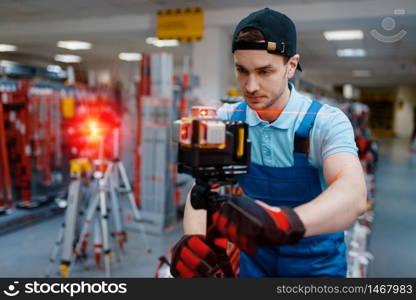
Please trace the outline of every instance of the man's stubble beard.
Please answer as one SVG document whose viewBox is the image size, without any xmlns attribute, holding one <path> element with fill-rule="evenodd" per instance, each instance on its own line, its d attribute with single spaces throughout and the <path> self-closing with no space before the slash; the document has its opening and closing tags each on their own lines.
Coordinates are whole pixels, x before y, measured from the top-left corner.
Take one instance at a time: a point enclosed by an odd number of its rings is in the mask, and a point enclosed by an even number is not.
<svg viewBox="0 0 416 300">
<path fill-rule="evenodd" d="M 272 99 L 271 98 L 269 102 L 265 103 L 264 108 L 263 106 L 262 110 L 268 110 L 278 102 L 278 101 L 284 92 L 283 90 L 283 92 L 276 96 L 276 97 Z"/>
<path fill-rule="evenodd" d="M 282 91 L 272 99 L 271 99 L 267 102 L 263 104 L 262 105 L 260 108 L 255 108 L 248 106 L 252 109 L 258 111 L 265 111 L 270 109 L 281 97 L 284 94 L 285 90 L 285 86 L 284 86 Z M 285 78 L 287 78 L 288 69 L 286 66 L 285 72 L 282 78 L 282 80 L 283 82 Z"/>
</svg>

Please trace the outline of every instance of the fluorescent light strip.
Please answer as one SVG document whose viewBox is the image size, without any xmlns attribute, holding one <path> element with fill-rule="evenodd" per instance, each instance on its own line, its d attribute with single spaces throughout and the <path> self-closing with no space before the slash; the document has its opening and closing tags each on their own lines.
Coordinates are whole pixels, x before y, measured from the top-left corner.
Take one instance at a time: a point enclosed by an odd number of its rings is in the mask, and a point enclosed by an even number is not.
<svg viewBox="0 0 416 300">
<path fill-rule="evenodd" d="M 341 30 L 339 31 L 324 31 L 324 37 L 329 41 L 354 40 L 362 40 L 364 36 L 363 31 L 359 30 Z"/>
<path fill-rule="evenodd" d="M 58 41 L 57 43 L 57 47 L 63 48 L 71 50 L 88 50 L 92 48 L 92 47 L 91 43 L 80 41 Z"/>
<path fill-rule="evenodd" d="M 157 47 L 174 47 L 179 45 L 179 41 L 174 39 L 170 40 L 161 40 L 155 37 L 149 37 L 147 38 L 146 39 L 146 43 L 149 44 L 153 45 Z"/>
<path fill-rule="evenodd" d="M 337 52 L 336 51 L 338 57 L 365 57 L 366 55 L 367 54 L 365 49 L 360 48 L 354 49 L 348 48 L 346 49 L 338 49 Z"/>
<path fill-rule="evenodd" d="M 118 56 L 120 60 L 129 61 L 140 61 L 142 59 L 142 55 L 141 53 L 127 52 L 123 52 L 118 54 L 120 55 Z"/>
<path fill-rule="evenodd" d="M 73 55 L 59 54 L 55 56 L 55 60 L 60 62 L 69 63 L 78 63 L 82 60 L 80 56 Z"/>
<path fill-rule="evenodd" d="M 0 52 L 10 52 L 17 51 L 17 46 L 8 44 L 0 44 Z"/>
</svg>

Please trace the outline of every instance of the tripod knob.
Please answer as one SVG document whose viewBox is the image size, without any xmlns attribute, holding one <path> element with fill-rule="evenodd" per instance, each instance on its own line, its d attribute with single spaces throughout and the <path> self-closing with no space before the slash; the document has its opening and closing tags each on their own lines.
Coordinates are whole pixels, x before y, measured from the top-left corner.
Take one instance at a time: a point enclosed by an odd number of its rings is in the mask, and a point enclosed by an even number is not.
<svg viewBox="0 0 416 300">
<path fill-rule="evenodd" d="M 194 209 L 207 209 L 208 207 L 208 198 L 209 188 L 203 185 L 197 184 L 192 188 L 191 195 L 191 204 Z"/>
</svg>

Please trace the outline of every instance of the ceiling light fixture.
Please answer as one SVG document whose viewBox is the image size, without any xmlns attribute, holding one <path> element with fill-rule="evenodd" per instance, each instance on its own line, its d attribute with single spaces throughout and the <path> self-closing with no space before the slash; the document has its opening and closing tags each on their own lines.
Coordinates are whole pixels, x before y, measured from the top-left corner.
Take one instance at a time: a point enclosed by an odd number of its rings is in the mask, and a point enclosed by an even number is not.
<svg viewBox="0 0 416 300">
<path fill-rule="evenodd" d="M 0 44 L 0 52 L 10 52 L 17 51 L 17 46 L 8 44 Z"/>
<path fill-rule="evenodd" d="M 337 52 L 336 51 L 338 57 L 365 57 L 367 54 L 366 50 L 361 48 L 354 49 L 348 48 L 346 49 L 338 49 Z"/>
<path fill-rule="evenodd" d="M 179 45 L 179 41 L 175 39 L 167 40 L 161 40 L 155 37 L 149 37 L 147 38 L 146 39 L 146 43 L 149 44 L 153 45 L 157 47 L 174 47 Z"/>
<path fill-rule="evenodd" d="M 140 61 L 142 59 L 142 55 L 141 53 L 127 52 L 123 52 L 118 54 L 120 55 L 118 56 L 120 60 L 129 61 Z"/>
<path fill-rule="evenodd" d="M 362 40 L 364 36 L 363 31 L 359 30 L 340 30 L 338 31 L 324 31 L 324 37 L 329 41 L 354 40 Z"/>
<path fill-rule="evenodd" d="M 92 44 L 87 42 L 79 41 L 58 41 L 57 43 L 57 47 L 63 48 L 71 50 L 88 50 L 92 48 Z"/>
<path fill-rule="evenodd" d="M 57 55 L 55 55 L 55 60 L 60 62 L 69 63 L 80 63 L 82 59 L 81 58 L 80 56 L 73 55 L 59 54 Z"/>
<path fill-rule="evenodd" d="M 371 76 L 371 72 L 368 70 L 353 70 L 352 73 L 353 76 L 356 77 L 369 77 Z"/>
</svg>

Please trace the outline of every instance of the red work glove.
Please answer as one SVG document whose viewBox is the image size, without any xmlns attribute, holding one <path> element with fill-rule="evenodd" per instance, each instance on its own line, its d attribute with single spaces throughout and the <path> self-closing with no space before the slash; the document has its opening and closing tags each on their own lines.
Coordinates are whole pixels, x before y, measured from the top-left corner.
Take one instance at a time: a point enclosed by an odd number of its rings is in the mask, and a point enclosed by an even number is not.
<svg viewBox="0 0 416 300">
<path fill-rule="evenodd" d="M 226 246 L 228 242 L 224 239 L 215 239 L 215 245 L 209 246 L 204 236 L 205 235 L 184 235 L 176 244 L 173 248 L 172 253 L 172 261 L 170 271 L 173 276 L 179 278 L 206 277 L 215 277 L 215 274 L 221 273 L 220 269 L 222 269 L 226 276 L 229 277 L 226 267 L 223 266 L 227 264 Z"/>
<path fill-rule="evenodd" d="M 269 247 L 295 243 L 304 236 L 305 230 L 303 223 L 293 209 L 284 207 L 280 208 L 270 206 L 260 201 L 254 201 L 250 198 L 239 196 L 230 196 L 230 199 L 224 203 L 218 211 L 213 214 L 213 225 L 218 232 L 224 237 L 233 242 L 236 246 L 250 255 L 254 255 L 257 247 Z"/>
</svg>

